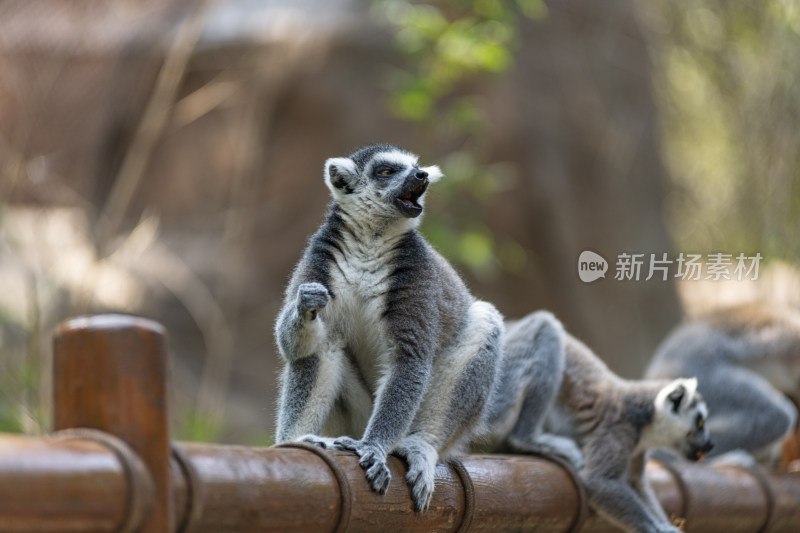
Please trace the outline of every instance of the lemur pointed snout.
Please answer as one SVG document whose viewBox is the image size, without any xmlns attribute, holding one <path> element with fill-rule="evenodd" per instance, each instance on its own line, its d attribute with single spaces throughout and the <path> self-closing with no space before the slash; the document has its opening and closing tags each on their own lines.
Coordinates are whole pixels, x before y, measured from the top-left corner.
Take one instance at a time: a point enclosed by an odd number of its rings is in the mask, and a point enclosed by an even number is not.
<svg viewBox="0 0 800 533">
<path fill-rule="evenodd" d="M 416 178 L 420 180 L 426 180 L 428 176 L 428 172 L 427 172 L 423 170 L 418 170 L 415 175 Z"/>
</svg>

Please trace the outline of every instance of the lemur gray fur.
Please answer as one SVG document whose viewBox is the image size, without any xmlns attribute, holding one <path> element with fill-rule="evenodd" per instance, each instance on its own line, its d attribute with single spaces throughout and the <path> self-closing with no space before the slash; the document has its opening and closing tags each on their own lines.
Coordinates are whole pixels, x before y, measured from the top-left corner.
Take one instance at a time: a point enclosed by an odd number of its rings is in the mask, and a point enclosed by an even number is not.
<svg viewBox="0 0 800 533">
<path fill-rule="evenodd" d="M 479 429 L 484 408 L 495 381 L 496 368 L 501 355 L 503 320 L 493 305 L 474 298 L 454 270 L 417 232 L 427 186 L 442 176 L 437 166 L 419 168 L 417 156 L 391 145 L 376 145 L 359 149 L 348 157 L 327 159 L 323 178 L 333 197 L 325 222 L 310 240 L 286 290 L 284 304 L 276 321 L 275 335 L 284 363 L 277 424 L 276 441 L 305 441 L 327 448 L 351 450 L 358 455 L 372 489 L 384 494 L 391 478 L 386 463 L 388 453 L 400 455 L 409 466 L 406 477 L 417 510 L 428 508 L 434 488 L 434 472 L 437 460 L 464 450 L 473 433 Z M 339 438 L 320 437 L 322 431 Z"/>
<path fill-rule="evenodd" d="M 712 447 L 705 422 L 707 411 L 694 379 L 631 381 L 620 379 L 586 346 L 566 332 L 550 313 L 540 311 L 531 314 L 519 321 L 506 323 L 503 367 L 497 388 L 507 393 L 491 403 L 487 418 L 488 436 L 513 451 L 554 454 L 564 457 L 576 467 L 585 486 L 590 504 L 601 514 L 630 533 L 677 533 L 652 493 L 644 474 L 647 452 L 654 448 L 671 448 L 694 460 Z"/>
<path fill-rule="evenodd" d="M 683 375 L 697 375 L 699 389 L 710 408 L 708 426 L 716 444 L 712 456 L 738 450 L 745 451 L 762 460 L 776 460 L 776 448 L 795 426 L 797 419 L 797 409 L 787 396 L 797 401 L 800 397 L 800 312 L 789 308 L 761 303 L 749 303 L 715 310 L 679 326 L 658 347 L 645 376 L 655 378 L 667 378 Z"/>
</svg>

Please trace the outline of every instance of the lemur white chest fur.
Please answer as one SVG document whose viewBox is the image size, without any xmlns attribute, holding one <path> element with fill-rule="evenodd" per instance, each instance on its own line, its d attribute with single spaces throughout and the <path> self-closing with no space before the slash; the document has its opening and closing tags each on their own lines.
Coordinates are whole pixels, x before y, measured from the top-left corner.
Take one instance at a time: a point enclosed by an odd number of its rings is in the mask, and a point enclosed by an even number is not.
<svg viewBox="0 0 800 533">
<path fill-rule="evenodd" d="M 337 268 L 332 269 L 330 282 L 333 298 L 321 315 L 327 322 L 331 338 L 339 342 L 344 352 L 355 359 L 350 364 L 355 364 L 366 382 L 370 393 L 374 395 L 392 349 L 383 318 L 387 303 L 386 298 L 391 282 L 393 250 L 402 236 L 387 239 L 382 236 L 364 235 L 357 237 L 345 233 L 342 247 L 344 252 L 334 251 Z"/>
</svg>

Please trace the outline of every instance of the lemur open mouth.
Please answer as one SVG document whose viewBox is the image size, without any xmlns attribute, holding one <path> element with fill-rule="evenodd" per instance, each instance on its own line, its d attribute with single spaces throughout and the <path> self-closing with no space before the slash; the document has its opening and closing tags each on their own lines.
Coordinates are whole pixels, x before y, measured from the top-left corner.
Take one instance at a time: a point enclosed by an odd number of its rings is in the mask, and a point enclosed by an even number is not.
<svg viewBox="0 0 800 533">
<path fill-rule="evenodd" d="M 690 450 L 686 455 L 687 459 L 694 461 L 699 461 L 703 460 L 708 452 L 712 450 L 714 446 L 711 441 L 708 441 L 698 446 L 691 446 Z"/>
<path fill-rule="evenodd" d="M 394 201 L 397 206 L 403 215 L 410 218 L 416 218 L 422 211 L 422 207 L 418 202 L 419 198 L 423 195 L 429 183 L 427 179 L 423 181 L 418 181 L 418 185 L 413 184 L 397 196 Z"/>
</svg>

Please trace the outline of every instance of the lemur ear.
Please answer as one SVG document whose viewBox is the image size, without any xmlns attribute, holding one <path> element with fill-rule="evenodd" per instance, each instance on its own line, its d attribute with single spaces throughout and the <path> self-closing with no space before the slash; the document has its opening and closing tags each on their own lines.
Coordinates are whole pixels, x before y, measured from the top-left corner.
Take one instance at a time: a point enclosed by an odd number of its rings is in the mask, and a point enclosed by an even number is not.
<svg viewBox="0 0 800 533">
<path fill-rule="evenodd" d="M 335 197 L 339 195 L 353 193 L 355 189 L 355 183 L 358 173 L 355 163 L 350 158 L 330 158 L 325 162 L 324 173 L 324 181 Z"/>
<path fill-rule="evenodd" d="M 419 169 L 428 173 L 428 178 L 429 182 L 433 183 L 439 181 L 443 177 L 443 173 L 437 165 L 431 165 L 433 166 L 423 167 Z"/>
<path fill-rule="evenodd" d="M 681 404 L 686 394 L 686 388 L 683 384 L 679 384 L 668 394 L 667 399 L 672 403 L 672 410 L 675 414 L 678 412 Z"/>
</svg>

